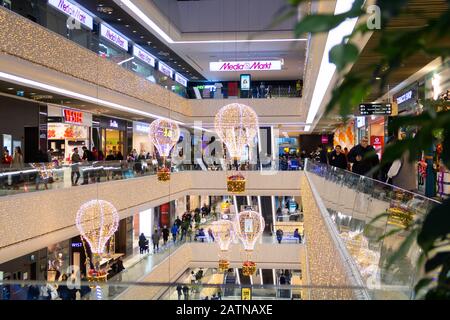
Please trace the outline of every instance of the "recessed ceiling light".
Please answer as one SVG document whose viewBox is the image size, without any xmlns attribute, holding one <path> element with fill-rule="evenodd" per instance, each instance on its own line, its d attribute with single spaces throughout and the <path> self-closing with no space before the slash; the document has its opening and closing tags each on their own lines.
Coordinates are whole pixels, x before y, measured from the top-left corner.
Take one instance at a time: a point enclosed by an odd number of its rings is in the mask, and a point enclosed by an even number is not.
<svg viewBox="0 0 450 320">
<path fill-rule="evenodd" d="M 141 39 L 144 39 L 144 36 L 140 36 Z"/>
<path fill-rule="evenodd" d="M 14 90 L 14 88 L 7 88 L 7 90 Z"/>
<path fill-rule="evenodd" d="M 97 5 L 100 7 L 101 7 L 104 5 L 102 4 Z"/>
<path fill-rule="evenodd" d="M 127 25 L 124 26 L 128 28 L 129 26 L 131 26 L 127 24 Z"/>
<path fill-rule="evenodd" d="M 109 10 L 108 14 L 112 14 L 111 10 L 110 12 Z"/>
<path fill-rule="evenodd" d="M 117 21 L 122 21 L 122 19 L 120 18 L 118 18 Z"/>
<path fill-rule="evenodd" d="M 149 45 L 153 42 L 150 41 L 148 41 L 147 44 Z"/>
<path fill-rule="evenodd" d="M 378 80 L 381 80 L 381 77 L 377 77 L 374 79 Z"/>
<path fill-rule="evenodd" d="M 137 33 L 137 31 L 135 30 L 133 30 L 133 33 Z"/>
</svg>

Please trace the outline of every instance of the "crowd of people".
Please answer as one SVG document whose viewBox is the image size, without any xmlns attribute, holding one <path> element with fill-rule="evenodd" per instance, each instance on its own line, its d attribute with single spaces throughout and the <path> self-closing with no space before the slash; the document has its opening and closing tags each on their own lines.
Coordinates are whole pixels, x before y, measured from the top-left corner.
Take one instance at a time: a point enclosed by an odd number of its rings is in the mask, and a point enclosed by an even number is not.
<svg viewBox="0 0 450 320">
<path fill-rule="evenodd" d="M 215 241 L 213 233 L 210 227 L 205 234 L 205 229 L 201 227 L 202 219 L 208 218 L 211 214 L 211 207 L 205 204 L 201 208 L 197 208 L 192 211 L 186 211 L 181 218 L 178 215 L 170 229 L 165 225 L 159 230 L 155 228 L 150 238 L 153 246 L 153 253 L 156 253 L 160 251 L 161 239 L 163 246 L 167 246 L 169 241 L 169 236 L 172 235 L 172 240 L 174 244 L 177 243 L 189 241 L 190 242 L 195 241 L 204 242 L 209 239 L 209 241 L 213 242 Z M 143 232 L 140 234 L 138 243 L 140 251 L 140 254 L 150 253 L 149 241 Z"/>
</svg>

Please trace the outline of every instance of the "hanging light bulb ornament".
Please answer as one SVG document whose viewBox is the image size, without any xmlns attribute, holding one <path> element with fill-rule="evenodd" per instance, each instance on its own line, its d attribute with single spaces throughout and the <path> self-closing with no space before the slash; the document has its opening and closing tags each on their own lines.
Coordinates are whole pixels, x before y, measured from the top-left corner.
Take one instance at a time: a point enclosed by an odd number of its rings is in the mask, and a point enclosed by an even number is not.
<svg viewBox="0 0 450 320">
<path fill-rule="evenodd" d="M 234 228 L 235 226 L 235 231 L 238 237 L 241 241 L 243 245 L 246 255 L 246 259 L 243 264 L 243 275 L 250 276 L 256 272 L 256 263 L 251 260 L 251 258 L 257 239 L 262 235 L 265 225 L 264 219 L 260 213 L 252 210 L 247 210 L 236 214 Z"/>
<path fill-rule="evenodd" d="M 87 266 L 88 270 L 87 275 L 89 281 L 98 281 L 105 282 L 107 278 L 107 272 L 108 266 L 101 268 L 101 261 L 102 257 L 105 253 L 105 249 L 108 241 L 114 234 L 118 228 L 119 222 L 119 215 L 115 207 L 109 202 L 102 200 L 91 200 L 81 206 L 76 215 L 76 226 L 79 231 L 83 241 L 87 242 L 90 248 L 94 269 L 90 269 L 90 264 Z"/>
<path fill-rule="evenodd" d="M 166 158 L 169 156 L 172 149 L 179 140 L 180 136 L 180 130 L 178 125 L 173 121 L 166 119 L 157 119 L 151 123 L 149 131 L 150 139 L 153 144 L 157 149 L 159 153 L 163 160 L 162 163 L 162 167 L 158 168 L 157 175 L 159 181 L 166 181 L 170 180 L 170 168 L 166 167 Z"/>
<path fill-rule="evenodd" d="M 214 237 L 219 245 L 220 250 L 219 255 L 219 272 L 224 272 L 228 270 L 230 265 L 227 255 L 228 255 L 229 247 L 233 239 L 233 231 L 234 227 L 232 222 L 229 220 L 219 220 L 212 223 L 211 227 Z"/>
<path fill-rule="evenodd" d="M 256 113 L 251 107 L 237 103 L 232 103 L 221 108 L 215 116 L 215 130 L 222 141 L 225 145 L 231 159 L 233 165 L 237 165 L 237 163 L 240 159 L 246 147 L 250 147 L 254 144 L 254 140 L 257 135 L 259 127 L 258 117 Z M 244 192 L 246 179 L 241 173 L 237 173 L 230 175 L 227 179 L 227 188 L 228 192 L 240 194 Z"/>
</svg>

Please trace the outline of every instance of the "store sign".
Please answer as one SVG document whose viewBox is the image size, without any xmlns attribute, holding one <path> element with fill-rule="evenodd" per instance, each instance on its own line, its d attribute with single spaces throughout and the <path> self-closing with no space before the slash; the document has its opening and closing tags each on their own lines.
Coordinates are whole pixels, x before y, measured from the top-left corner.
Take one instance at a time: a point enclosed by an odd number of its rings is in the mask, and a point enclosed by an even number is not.
<svg viewBox="0 0 450 320">
<path fill-rule="evenodd" d="M 383 143 L 383 137 L 381 136 L 371 136 L 371 140 L 370 144 L 375 148 L 379 147 L 378 148 L 382 147 Z"/>
<path fill-rule="evenodd" d="M 246 91 L 250 90 L 251 82 L 251 75 L 249 74 L 241 74 L 240 77 L 241 86 L 240 84 L 241 90 L 246 90 Z"/>
<path fill-rule="evenodd" d="M 399 104 L 403 103 L 409 100 L 413 97 L 413 91 L 411 90 L 407 92 L 396 99 L 398 105 Z"/>
<path fill-rule="evenodd" d="M 323 135 L 322 134 L 321 139 L 322 144 L 328 144 L 329 140 L 328 141 L 328 137 L 327 135 Z"/>
<path fill-rule="evenodd" d="M 123 37 L 116 32 L 102 24 L 101 27 L 101 34 L 102 36 L 115 44 L 126 51 L 128 51 L 128 41 Z"/>
<path fill-rule="evenodd" d="M 133 46 L 133 56 L 137 57 L 138 58 L 147 64 L 153 67 L 155 67 L 156 59 L 151 55 L 142 49 L 136 46 Z"/>
<path fill-rule="evenodd" d="M 150 125 L 146 123 L 138 122 L 133 122 L 133 131 L 136 133 L 149 134 L 150 130 Z"/>
<path fill-rule="evenodd" d="M 185 77 L 182 76 L 178 73 L 176 73 L 175 76 L 175 81 L 179 83 L 185 87 L 187 87 L 188 81 Z"/>
<path fill-rule="evenodd" d="M 281 70 L 282 65 L 281 60 L 271 60 L 267 61 L 266 60 L 262 61 L 242 61 L 220 62 L 210 62 L 210 71 L 217 71 L 221 72 L 230 71 L 264 71 Z"/>
<path fill-rule="evenodd" d="M 92 30 L 93 28 L 93 17 L 85 11 L 77 6 L 68 1 L 64 0 L 49 0 L 48 3 L 52 6 L 56 8 L 56 9 L 73 18 L 88 28 Z"/>
<path fill-rule="evenodd" d="M 109 127 L 115 128 L 119 128 L 119 125 L 117 121 L 115 120 L 110 120 L 109 123 Z"/>
<path fill-rule="evenodd" d="M 69 109 L 63 109 L 63 112 L 64 122 L 68 123 L 79 124 L 83 124 L 83 112 L 71 110 Z"/>
<path fill-rule="evenodd" d="M 171 78 L 173 78 L 174 70 L 167 65 L 160 61 L 158 63 L 158 70 L 164 74 Z"/>
<path fill-rule="evenodd" d="M 49 140 L 54 140 L 75 139 L 83 140 L 88 138 L 88 131 L 87 127 L 78 125 L 67 124 L 63 123 L 47 123 L 47 136 Z"/>
<path fill-rule="evenodd" d="M 72 248 L 80 248 L 82 247 L 82 243 L 80 242 L 73 242 L 71 245 Z"/>
<path fill-rule="evenodd" d="M 367 103 L 363 104 L 360 104 L 359 107 L 360 113 L 362 116 L 375 115 L 391 115 L 392 113 L 392 104 L 388 103 L 389 104 L 375 103 Z"/>
<path fill-rule="evenodd" d="M 366 120 L 365 122 L 366 118 L 364 117 L 358 117 L 360 116 L 356 117 L 356 126 L 358 129 L 364 127 L 366 124 Z"/>
</svg>

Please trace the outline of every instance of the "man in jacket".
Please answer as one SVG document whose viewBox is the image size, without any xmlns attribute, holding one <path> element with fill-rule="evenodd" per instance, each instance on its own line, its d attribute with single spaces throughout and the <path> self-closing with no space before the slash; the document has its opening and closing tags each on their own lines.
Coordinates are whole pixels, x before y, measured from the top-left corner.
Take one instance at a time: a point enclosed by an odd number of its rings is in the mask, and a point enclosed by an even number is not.
<svg viewBox="0 0 450 320">
<path fill-rule="evenodd" d="M 159 252 L 159 247 L 160 235 L 157 229 L 155 229 L 154 233 L 152 235 L 153 249 L 155 254 L 158 250 Z"/>
<path fill-rule="evenodd" d="M 342 151 L 342 149 L 340 145 L 338 145 L 334 148 L 336 149 L 330 153 L 329 158 L 329 164 L 332 166 L 346 170 L 347 168 L 347 160 L 345 155 Z"/>
<path fill-rule="evenodd" d="M 80 177 L 80 174 L 78 165 L 82 160 L 79 154 L 78 153 L 78 148 L 74 148 L 73 151 L 73 153 L 71 157 L 72 167 L 71 166 L 72 170 L 71 175 L 72 185 L 78 185 L 78 181 Z M 74 180 L 75 174 L 76 176 L 76 180 Z"/>
<path fill-rule="evenodd" d="M 378 156 L 375 151 L 374 147 L 369 145 L 368 137 L 363 137 L 359 145 L 354 146 L 350 151 L 348 155 L 348 161 L 353 164 L 352 168 L 352 172 L 361 175 L 367 175 L 373 168 L 379 164 L 379 160 Z M 373 173 L 373 178 L 376 178 L 377 173 Z"/>
</svg>

